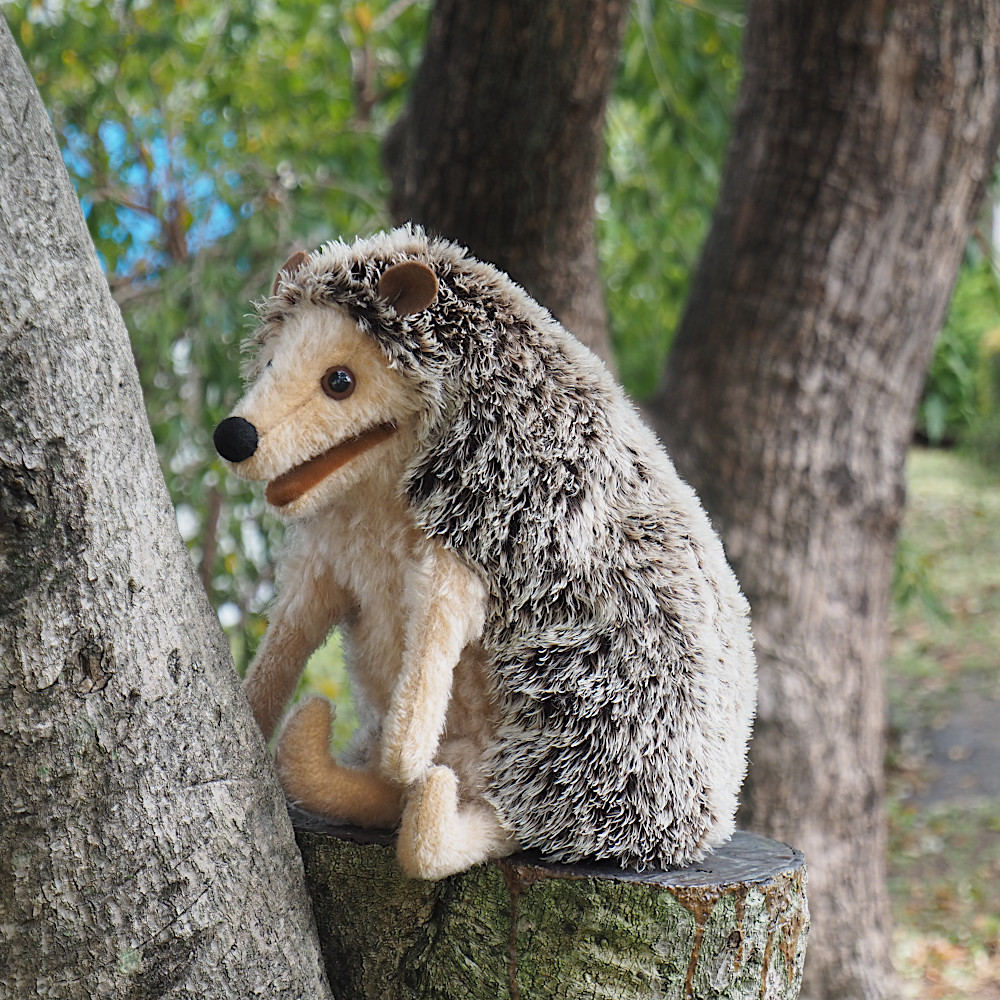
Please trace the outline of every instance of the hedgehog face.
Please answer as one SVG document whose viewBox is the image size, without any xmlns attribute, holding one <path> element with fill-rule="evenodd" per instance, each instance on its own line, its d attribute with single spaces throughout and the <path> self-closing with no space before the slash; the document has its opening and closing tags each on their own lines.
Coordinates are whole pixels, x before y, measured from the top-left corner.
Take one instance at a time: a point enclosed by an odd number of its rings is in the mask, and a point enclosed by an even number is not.
<svg viewBox="0 0 1000 1000">
<path fill-rule="evenodd" d="M 338 307 L 307 305 L 294 310 L 261 346 L 259 377 L 233 411 L 215 430 L 217 451 L 240 478 L 267 481 L 265 496 L 270 506 L 282 516 L 293 518 L 307 515 L 338 501 L 357 483 L 374 475 L 400 474 L 412 448 L 414 417 L 420 406 L 416 393 L 389 365 L 375 343 Z"/>
</svg>

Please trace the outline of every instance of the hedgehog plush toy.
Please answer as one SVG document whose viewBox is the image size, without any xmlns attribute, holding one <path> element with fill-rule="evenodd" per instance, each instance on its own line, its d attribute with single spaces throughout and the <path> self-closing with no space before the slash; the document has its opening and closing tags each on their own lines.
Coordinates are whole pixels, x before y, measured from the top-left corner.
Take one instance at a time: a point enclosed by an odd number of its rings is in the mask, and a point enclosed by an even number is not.
<svg viewBox="0 0 1000 1000">
<path fill-rule="evenodd" d="M 686 864 L 730 838 L 755 700 L 755 669 L 745 601 L 703 509 L 601 363 L 507 277 L 454 244 L 408 228 L 295 256 L 284 265 L 262 310 L 248 392 L 215 432 L 216 448 L 239 477 L 266 482 L 265 499 L 291 525 L 270 625 L 244 686 L 255 716 L 268 739 L 277 728 L 308 657 L 336 625 L 341 630 L 360 721 L 350 749 L 338 760 L 329 753 L 330 705 L 323 699 L 306 700 L 286 720 L 277 747 L 278 774 L 289 799 L 336 822 L 398 830 L 398 857 L 404 872 L 433 880 L 524 847 L 557 862 L 599 859 L 634 868 Z"/>
</svg>

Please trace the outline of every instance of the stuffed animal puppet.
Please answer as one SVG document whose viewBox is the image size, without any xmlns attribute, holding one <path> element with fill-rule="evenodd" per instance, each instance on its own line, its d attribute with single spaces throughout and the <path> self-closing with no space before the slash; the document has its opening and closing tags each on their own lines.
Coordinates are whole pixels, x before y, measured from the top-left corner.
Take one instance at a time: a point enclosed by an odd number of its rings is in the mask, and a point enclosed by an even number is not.
<svg viewBox="0 0 1000 1000">
<path fill-rule="evenodd" d="M 275 732 L 310 653 L 339 625 L 360 721 L 349 750 L 338 760 L 329 750 L 330 705 L 323 699 L 306 700 L 286 719 L 275 756 L 287 798 L 336 822 L 398 830 L 397 856 L 406 873 L 433 880 L 524 847 L 563 863 L 597 858 L 636 868 L 688 864 L 731 836 L 754 707 L 755 673 L 747 606 L 704 511 L 603 365 L 509 278 L 454 244 L 406 227 L 350 244 L 336 243 L 289 258 L 261 310 L 247 394 L 215 431 L 216 447 L 238 476 L 265 481 L 268 505 L 291 523 L 269 626 L 244 686 L 265 737 Z"/>
</svg>

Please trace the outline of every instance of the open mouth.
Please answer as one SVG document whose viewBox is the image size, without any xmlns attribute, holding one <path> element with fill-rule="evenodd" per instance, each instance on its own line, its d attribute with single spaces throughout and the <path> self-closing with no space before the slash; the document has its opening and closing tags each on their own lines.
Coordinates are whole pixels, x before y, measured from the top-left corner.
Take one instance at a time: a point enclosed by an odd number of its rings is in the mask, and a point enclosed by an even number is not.
<svg viewBox="0 0 1000 1000">
<path fill-rule="evenodd" d="M 285 472 L 269 482 L 265 490 L 265 496 L 268 503 L 275 507 L 283 507 L 297 499 L 332 473 L 367 450 L 388 439 L 397 430 L 393 423 L 384 423 L 371 428 L 354 437 L 333 446 L 322 453 Z"/>
</svg>

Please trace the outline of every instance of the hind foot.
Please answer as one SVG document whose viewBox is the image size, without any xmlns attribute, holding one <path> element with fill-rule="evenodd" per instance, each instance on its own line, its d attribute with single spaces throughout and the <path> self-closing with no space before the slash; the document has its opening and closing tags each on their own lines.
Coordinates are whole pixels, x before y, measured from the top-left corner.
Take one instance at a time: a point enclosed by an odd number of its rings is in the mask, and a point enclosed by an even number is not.
<svg viewBox="0 0 1000 1000">
<path fill-rule="evenodd" d="M 458 780 L 454 771 L 444 766 L 434 766 L 422 781 L 411 788 L 403 816 L 397 844 L 398 860 L 404 872 L 414 878 L 437 880 L 464 870 L 488 858 L 505 856 L 516 850 L 517 845 L 511 833 L 501 826 L 492 807 L 484 802 L 459 806 Z"/>
</svg>

